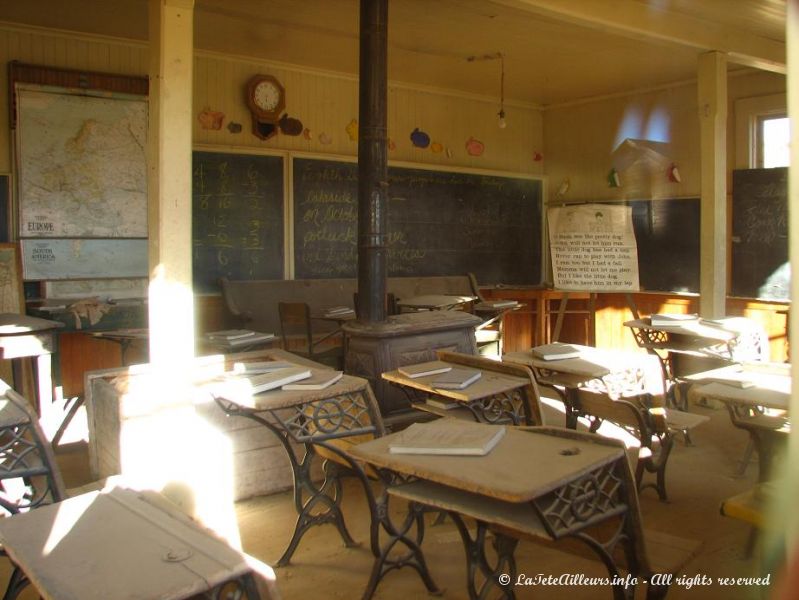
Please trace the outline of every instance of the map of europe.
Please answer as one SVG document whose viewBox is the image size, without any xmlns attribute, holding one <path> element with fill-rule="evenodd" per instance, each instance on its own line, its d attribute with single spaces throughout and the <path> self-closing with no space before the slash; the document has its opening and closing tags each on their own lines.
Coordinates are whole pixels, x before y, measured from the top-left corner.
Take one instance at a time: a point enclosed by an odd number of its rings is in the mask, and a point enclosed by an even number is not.
<svg viewBox="0 0 799 600">
<path fill-rule="evenodd" d="M 35 90 L 20 90 L 18 98 L 18 127 L 20 222 L 20 237 L 147 237 L 146 162 L 147 103 L 141 98 L 79 95 Z"/>
</svg>

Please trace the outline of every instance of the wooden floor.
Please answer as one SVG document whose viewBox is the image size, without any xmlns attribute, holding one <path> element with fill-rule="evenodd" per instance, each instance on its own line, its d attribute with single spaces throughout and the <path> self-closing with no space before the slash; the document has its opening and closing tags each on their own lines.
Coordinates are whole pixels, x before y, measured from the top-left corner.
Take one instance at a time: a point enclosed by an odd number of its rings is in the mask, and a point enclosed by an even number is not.
<svg viewBox="0 0 799 600">
<path fill-rule="evenodd" d="M 669 503 L 661 503 L 652 489 L 643 492 L 640 503 L 646 528 L 705 541 L 703 551 L 682 573 L 689 578 L 705 575 L 710 578 L 756 576 L 760 568 L 759 551 L 749 560 L 743 554 L 749 530 L 748 525 L 720 515 L 719 506 L 722 500 L 749 488 L 756 482 L 756 460 L 752 461 L 742 478 L 735 475 L 747 441 L 747 435 L 731 426 L 726 410 L 697 406 L 690 410 L 710 416 L 710 421 L 694 431 L 694 445 L 685 445 L 680 439 L 672 453 L 667 473 L 667 486 L 671 499 Z M 361 598 L 373 560 L 368 547 L 368 515 L 362 494 L 354 484 L 345 488 L 344 512 L 351 533 L 362 545 L 356 548 L 345 548 L 335 529 L 329 525 L 315 528 L 303 538 L 291 566 L 277 569 L 278 583 L 285 600 L 316 598 L 348 599 Z M 296 517 L 291 494 L 285 492 L 240 502 L 237 508 L 244 549 L 266 563 L 274 564 L 289 541 Z M 428 527 L 423 547 L 434 579 L 444 590 L 443 599 L 465 599 L 465 561 L 460 539 L 453 525 L 448 521 L 443 524 Z M 570 574 L 600 577 L 605 575 L 603 568 L 597 563 L 522 541 L 517 551 L 518 572 L 529 576 Z M 668 597 L 674 600 L 691 598 L 732 600 L 768 597 L 769 589 L 741 586 L 723 586 L 716 583 L 709 586 L 672 585 Z M 426 596 L 425 588 L 414 571 L 406 569 L 388 574 L 378 588 L 375 600 L 404 600 Z M 612 598 L 611 590 L 584 586 L 517 587 L 517 598 L 580 599 Z M 58 453 L 68 487 L 83 484 L 88 480 L 85 446 L 74 445 Z M 561 424 L 561 416 L 551 408 L 546 414 L 551 424 Z M 2 577 L 7 576 L 6 559 L 2 559 Z M 534 457 L 520 457 L 520 461 L 534 461 Z M 28 589 L 24 598 L 36 598 Z M 643 590 L 639 589 L 636 598 L 643 597 Z"/>
</svg>

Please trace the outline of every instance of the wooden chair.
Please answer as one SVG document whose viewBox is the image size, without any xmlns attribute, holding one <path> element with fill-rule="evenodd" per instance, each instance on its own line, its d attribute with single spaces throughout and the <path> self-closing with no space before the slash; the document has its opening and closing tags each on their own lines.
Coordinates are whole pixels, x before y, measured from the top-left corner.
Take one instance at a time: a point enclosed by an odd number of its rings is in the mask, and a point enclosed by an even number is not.
<svg viewBox="0 0 799 600">
<path fill-rule="evenodd" d="M 321 337 L 314 339 L 312 323 L 308 304 L 303 302 L 279 302 L 278 305 L 283 349 L 287 350 L 309 359 L 332 367 L 339 370 L 343 369 L 344 355 L 343 345 L 339 345 L 325 349 L 317 348 L 322 344 L 330 341 L 334 336 L 343 334 L 340 329 L 329 332 Z"/>
</svg>

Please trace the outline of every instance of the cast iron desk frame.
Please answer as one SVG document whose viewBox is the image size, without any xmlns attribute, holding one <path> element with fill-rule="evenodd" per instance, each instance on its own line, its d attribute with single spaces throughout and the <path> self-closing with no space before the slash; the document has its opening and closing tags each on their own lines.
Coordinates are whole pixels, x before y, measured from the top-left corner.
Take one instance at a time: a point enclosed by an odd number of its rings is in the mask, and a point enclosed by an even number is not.
<svg viewBox="0 0 799 600">
<path fill-rule="evenodd" d="M 324 479 L 320 485 L 312 480 L 312 466 L 318 454 L 317 445 L 341 458 L 348 467 L 360 477 L 368 491 L 368 485 L 363 469 L 331 441 L 352 436 L 378 436 L 384 433 L 375 398 L 367 382 L 360 378 L 344 375 L 338 382 L 322 390 L 306 391 L 287 391 L 277 390 L 255 395 L 250 406 L 215 395 L 216 402 L 228 416 L 241 416 L 255 421 L 273 433 L 285 451 L 291 466 L 294 484 L 294 502 L 298 517 L 292 538 L 285 552 L 277 562 L 277 566 L 287 566 L 303 535 L 313 526 L 334 523 L 348 548 L 356 545 L 346 528 L 340 506 L 342 493 L 337 461 L 323 460 Z M 292 444 L 299 444 L 302 450 L 298 452 Z M 299 363 L 306 362 L 299 359 L 289 358 Z M 323 512 L 314 513 L 321 507 Z"/>
<path fill-rule="evenodd" d="M 504 365 L 492 361 L 490 370 L 478 359 L 473 361 L 470 356 L 453 353 L 441 352 L 438 359 L 457 368 L 462 367 L 481 370 L 481 378 L 473 384 L 461 390 L 453 390 L 437 388 L 431 385 L 438 375 L 410 378 L 394 370 L 382 374 L 382 378 L 400 388 L 407 396 L 414 407 L 442 416 L 455 416 L 459 413 L 478 422 L 492 424 L 537 425 L 542 423 L 539 401 L 529 369 L 521 365 Z M 451 401 L 456 401 L 464 405 L 451 409 L 442 409 L 441 413 L 425 403 L 425 399 L 431 396 Z"/>
<path fill-rule="evenodd" d="M 640 573 L 647 567 L 639 563 L 643 543 L 636 492 L 623 447 L 615 440 L 606 440 L 584 433 L 545 427 L 509 428 L 500 443 L 486 456 L 476 457 L 390 454 L 388 450 L 392 435 L 354 447 L 350 452 L 356 457 L 372 465 L 379 473 L 390 493 L 410 500 L 410 510 L 447 510 L 457 525 L 467 556 L 467 588 L 471 600 L 486 598 L 498 587 L 504 598 L 515 598 L 514 584 L 517 578 L 514 554 L 519 538 L 476 517 L 475 536 L 470 533 L 461 513 L 444 504 L 424 506 L 412 496 L 403 496 L 403 485 L 413 486 L 417 482 L 428 482 L 439 485 L 454 495 L 466 494 L 488 503 L 497 502 L 528 514 L 526 518 L 536 522 L 542 538 L 550 542 L 571 537 L 585 543 L 603 562 L 610 576 L 623 580 L 622 569 L 612 555 L 617 548 L 623 548 L 630 572 Z M 557 460 L 564 461 L 589 449 L 603 447 L 594 460 L 577 468 L 539 475 L 536 469 L 528 469 L 526 478 L 500 477 L 520 456 L 558 456 Z M 600 540 L 587 529 L 618 517 L 622 522 L 607 539 Z M 615 585 L 613 589 L 614 600 L 631 599 L 635 589 Z M 495 562 L 491 565 L 486 550 L 487 534 L 490 529 L 494 535 Z M 498 578 L 500 574 L 510 575 L 509 583 L 501 584 Z M 485 426 L 461 421 L 468 426 Z M 390 550 L 390 546 L 384 546 L 384 554 Z M 546 436 L 538 439 L 524 436 Z"/>
<path fill-rule="evenodd" d="M 631 331 L 638 346 L 657 357 L 660 362 L 665 381 L 669 384 L 667 391 L 667 399 L 675 406 L 683 410 L 687 409 L 687 395 L 682 387 L 684 382 L 675 369 L 675 354 L 683 354 L 717 360 L 720 365 L 734 363 L 734 347 L 738 333 L 713 326 L 686 327 L 678 325 L 672 326 L 653 326 L 648 316 L 623 323 Z M 676 396 L 680 395 L 680 402 Z"/>
<path fill-rule="evenodd" d="M 536 358 L 531 351 L 509 353 L 503 356 L 503 361 L 526 365 L 532 370 L 539 385 L 553 390 L 561 399 L 564 404 L 566 428 L 576 429 L 579 413 L 572 399 L 575 390 L 584 387 L 609 394 L 613 397 L 633 398 L 649 394 L 653 397 L 662 396 L 664 388 L 662 374 L 658 372 L 657 386 L 653 384 L 645 362 L 648 356 L 640 353 L 615 350 L 608 350 L 574 344 L 569 344 L 580 351 L 580 357 L 548 361 Z M 661 363 L 658 359 L 658 367 L 651 367 L 659 371 Z"/>
</svg>

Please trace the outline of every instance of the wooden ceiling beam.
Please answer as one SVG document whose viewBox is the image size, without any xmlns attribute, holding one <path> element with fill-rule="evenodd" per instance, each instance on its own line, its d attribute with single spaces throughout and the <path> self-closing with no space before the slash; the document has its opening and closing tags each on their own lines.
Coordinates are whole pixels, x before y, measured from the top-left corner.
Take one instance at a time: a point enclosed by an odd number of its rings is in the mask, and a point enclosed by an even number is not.
<svg viewBox="0 0 799 600">
<path fill-rule="evenodd" d="M 700 51 L 717 51 L 727 55 L 728 61 L 747 66 L 782 74 L 786 73 L 786 46 L 784 42 L 758 35 L 746 30 L 724 26 L 718 22 L 695 18 L 635 0 L 570 0 L 566 3 L 562 0 L 491 0 L 496 4 L 514 8 L 610 33 L 646 40 L 655 40 L 694 48 Z"/>
</svg>

